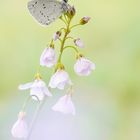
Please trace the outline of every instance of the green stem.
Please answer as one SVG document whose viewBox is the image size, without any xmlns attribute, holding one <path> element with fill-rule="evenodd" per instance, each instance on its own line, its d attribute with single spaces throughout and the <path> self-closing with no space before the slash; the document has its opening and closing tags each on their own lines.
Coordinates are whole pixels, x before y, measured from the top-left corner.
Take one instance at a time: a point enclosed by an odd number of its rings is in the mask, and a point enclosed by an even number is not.
<svg viewBox="0 0 140 140">
<path fill-rule="evenodd" d="M 65 46 L 63 50 L 67 49 L 67 48 L 71 48 L 75 50 L 77 54 L 79 53 L 78 49 L 76 47 L 72 46 L 66 46 L 66 47 Z"/>
<path fill-rule="evenodd" d="M 66 31 L 66 29 L 64 28 L 62 28 L 58 31 L 62 31 L 62 30 Z"/>
<path fill-rule="evenodd" d="M 78 24 L 76 24 L 70 27 L 70 29 L 71 29 L 80 25 L 82 25 L 80 23 Z"/>
<path fill-rule="evenodd" d="M 59 38 L 60 43 L 62 43 L 62 40 Z"/>
<path fill-rule="evenodd" d="M 68 20 L 65 14 L 64 15 L 65 21 L 68 22 Z"/>
<path fill-rule="evenodd" d="M 39 73 L 40 73 L 41 65 L 39 65 L 37 69 L 36 74 Z"/>
<path fill-rule="evenodd" d="M 61 17 L 60 19 L 64 22 L 67 27 L 67 22 Z"/>
<path fill-rule="evenodd" d="M 28 96 L 24 103 L 22 107 L 22 111 L 24 111 L 25 110 L 27 106 L 29 101 L 30 101 L 31 97 L 29 96 Z"/>
<path fill-rule="evenodd" d="M 70 32 L 70 24 L 72 19 L 70 18 L 67 24 L 67 27 L 65 32 L 64 37 L 61 44 L 60 52 L 59 57 L 57 63 L 61 63 L 61 59 L 63 51 L 64 46 L 67 36 Z"/>
<path fill-rule="evenodd" d="M 74 39 L 73 37 L 72 37 L 67 37 L 66 40 L 69 39 L 75 40 Z"/>
<path fill-rule="evenodd" d="M 52 38 L 50 45 L 51 44 L 52 45 L 54 41 Z"/>
</svg>

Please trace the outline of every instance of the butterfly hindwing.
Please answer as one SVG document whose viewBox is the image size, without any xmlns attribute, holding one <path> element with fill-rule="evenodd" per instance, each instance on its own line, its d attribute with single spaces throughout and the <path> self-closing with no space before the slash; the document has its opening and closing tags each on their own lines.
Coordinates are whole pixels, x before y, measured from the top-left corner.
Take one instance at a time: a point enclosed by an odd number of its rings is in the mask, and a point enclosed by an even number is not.
<svg viewBox="0 0 140 140">
<path fill-rule="evenodd" d="M 61 2 L 54 0 L 32 0 L 28 2 L 28 8 L 31 14 L 40 24 L 44 25 L 48 25 L 52 22 L 54 21 L 61 16 L 64 11 L 62 6 Z"/>
</svg>

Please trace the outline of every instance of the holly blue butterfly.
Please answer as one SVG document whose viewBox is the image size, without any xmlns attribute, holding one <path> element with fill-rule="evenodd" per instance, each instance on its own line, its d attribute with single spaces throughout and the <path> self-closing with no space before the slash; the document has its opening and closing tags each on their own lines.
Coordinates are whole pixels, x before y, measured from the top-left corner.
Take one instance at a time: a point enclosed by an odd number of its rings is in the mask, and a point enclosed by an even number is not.
<svg viewBox="0 0 140 140">
<path fill-rule="evenodd" d="M 27 6 L 31 15 L 41 24 L 44 25 L 48 25 L 54 21 L 58 18 L 64 13 L 68 10 L 69 5 L 67 3 L 68 0 L 62 0 L 61 2 L 56 0 L 32 0 L 28 2 Z"/>
</svg>

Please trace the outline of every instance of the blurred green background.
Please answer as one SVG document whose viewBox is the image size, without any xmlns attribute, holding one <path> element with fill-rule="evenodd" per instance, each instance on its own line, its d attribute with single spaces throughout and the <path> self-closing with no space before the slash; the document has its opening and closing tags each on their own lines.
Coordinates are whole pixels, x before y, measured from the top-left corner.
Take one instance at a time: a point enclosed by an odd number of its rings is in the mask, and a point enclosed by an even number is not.
<svg viewBox="0 0 140 140">
<path fill-rule="evenodd" d="M 69 2 L 76 6 L 77 14 L 73 22 L 74 23 L 78 22 L 80 18 L 87 15 L 91 17 L 92 19 L 89 24 L 77 28 L 72 33 L 74 37 L 79 37 L 85 42 L 85 47 L 82 51 L 86 57 L 96 63 L 97 67 L 95 71 L 88 77 L 78 77 L 73 71 L 73 65 L 75 61 L 73 51 L 68 51 L 64 53 L 63 60 L 67 70 L 70 74 L 71 78 L 75 85 L 75 95 L 72 97 L 76 107 L 77 113 L 76 117 L 67 116 L 51 111 L 51 106 L 64 94 L 57 90 L 53 90 L 54 97 L 48 100 L 40 116 L 33 133 L 32 140 L 59 140 L 121 140 L 140 140 L 140 8 L 140 0 L 97 0 L 99 1 L 91 0 L 80 1 L 72 0 Z M 17 88 L 19 84 L 31 81 L 34 77 L 34 75 L 39 64 L 39 57 L 43 50 L 49 42 L 54 32 L 64 25 L 58 20 L 50 26 L 45 28 L 36 23 L 30 15 L 26 7 L 27 0 L 5 0 L 0 2 L 0 140 L 14 140 L 11 136 L 10 131 L 12 124 L 16 121 L 18 112 L 27 96 L 28 92 L 20 92 Z M 52 73 L 52 69 L 41 68 L 41 71 L 44 79 L 47 83 Z M 29 106 L 28 112 L 30 117 L 35 108 L 36 103 L 32 102 Z M 59 48 L 59 42 L 55 47 Z"/>
</svg>

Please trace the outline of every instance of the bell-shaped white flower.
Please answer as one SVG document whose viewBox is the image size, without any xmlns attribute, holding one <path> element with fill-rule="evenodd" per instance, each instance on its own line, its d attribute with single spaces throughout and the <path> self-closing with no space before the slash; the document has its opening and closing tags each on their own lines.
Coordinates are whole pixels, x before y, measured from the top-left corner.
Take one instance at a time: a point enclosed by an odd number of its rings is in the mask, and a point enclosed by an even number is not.
<svg viewBox="0 0 140 140">
<path fill-rule="evenodd" d="M 43 100 L 45 96 L 52 96 L 52 95 L 48 89 L 44 81 L 40 79 L 37 79 L 33 82 L 22 85 L 19 86 L 19 89 L 22 90 L 30 89 L 30 94 L 34 100 L 37 100 L 42 101 Z"/>
<path fill-rule="evenodd" d="M 91 72 L 91 71 L 95 69 L 95 67 L 96 67 L 94 63 L 87 59 L 83 57 L 79 57 L 81 58 L 78 58 L 74 66 L 74 69 L 77 74 L 81 76 L 88 76 Z"/>
<path fill-rule="evenodd" d="M 72 83 L 67 72 L 66 71 L 62 69 L 58 69 L 56 72 L 51 78 L 49 83 L 49 87 L 53 88 L 57 88 L 63 90 L 67 84 L 71 85 Z"/>
<path fill-rule="evenodd" d="M 75 108 L 75 107 L 71 99 L 71 95 L 69 94 L 66 95 L 60 98 L 56 104 L 51 108 L 55 111 L 56 111 L 66 114 L 70 114 L 75 115 L 75 111 L 76 113 Z"/>
<path fill-rule="evenodd" d="M 61 34 L 60 30 L 59 32 L 58 30 L 55 34 L 54 32 L 53 39 L 54 41 L 58 40 L 60 38 Z"/>
<path fill-rule="evenodd" d="M 42 66 L 51 67 L 55 65 L 56 63 L 56 56 L 55 51 L 53 47 L 47 47 L 49 48 L 45 48 L 45 49 L 41 55 L 40 60 L 40 65 Z"/>
<path fill-rule="evenodd" d="M 74 40 L 75 45 L 80 48 L 84 48 L 84 44 L 80 38 L 78 38 Z"/>
<path fill-rule="evenodd" d="M 11 132 L 13 137 L 18 138 L 26 138 L 28 134 L 28 125 L 27 125 L 25 117 L 26 117 L 26 113 L 24 112 L 20 112 L 18 118 L 18 119 L 13 126 Z"/>
</svg>

